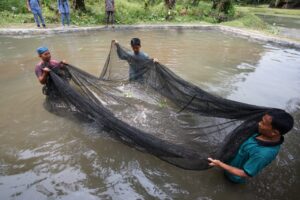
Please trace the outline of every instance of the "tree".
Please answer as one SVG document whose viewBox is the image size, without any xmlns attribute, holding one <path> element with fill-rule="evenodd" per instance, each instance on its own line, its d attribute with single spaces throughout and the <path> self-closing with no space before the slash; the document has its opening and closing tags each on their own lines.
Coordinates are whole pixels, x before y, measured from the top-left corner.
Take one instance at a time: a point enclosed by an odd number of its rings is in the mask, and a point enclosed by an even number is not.
<svg viewBox="0 0 300 200">
<path fill-rule="evenodd" d="M 166 7 L 169 9 L 173 9 L 175 7 L 176 1 L 177 0 L 164 0 L 165 2 Z"/>
<path fill-rule="evenodd" d="M 228 14 L 230 10 L 231 8 L 232 10 L 233 4 L 232 0 L 213 0 L 213 2 L 212 9 L 216 10 L 220 13 L 223 13 Z"/>
<path fill-rule="evenodd" d="M 300 0 L 272 0 L 269 6 L 271 7 L 282 8 L 300 8 Z"/>
<path fill-rule="evenodd" d="M 146 9 L 150 8 L 148 7 L 154 5 L 156 2 L 156 0 L 144 0 L 144 5 L 145 9 Z"/>
<path fill-rule="evenodd" d="M 85 4 L 84 0 L 73 0 L 73 7 L 75 10 L 86 11 Z"/>
<path fill-rule="evenodd" d="M 198 6 L 198 5 L 200 1 L 201 0 L 192 0 L 191 3 L 192 6 Z"/>
</svg>

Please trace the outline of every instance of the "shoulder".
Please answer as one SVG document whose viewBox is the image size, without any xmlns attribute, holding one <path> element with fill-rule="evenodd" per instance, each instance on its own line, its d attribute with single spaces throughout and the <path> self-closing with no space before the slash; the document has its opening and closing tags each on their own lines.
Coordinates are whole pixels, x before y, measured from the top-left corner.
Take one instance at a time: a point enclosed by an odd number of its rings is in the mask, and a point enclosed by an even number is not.
<svg viewBox="0 0 300 200">
<path fill-rule="evenodd" d="M 261 145 L 257 139 L 255 138 L 255 134 L 254 136 L 249 138 L 246 142 L 242 144 L 241 148 L 245 151 L 246 151 L 250 158 L 251 157 L 260 160 L 260 159 L 264 159 L 268 161 L 272 161 L 277 155 L 280 149 L 280 145 L 272 146 L 265 146 Z"/>
<path fill-rule="evenodd" d="M 56 59 L 51 59 L 50 62 L 54 64 L 59 64 L 59 61 L 55 60 Z"/>
<path fill-rule="evenodd" d="M 148 54 L 147 53 L 141 52 L 141 56 L 145 58 L 149 58 Z"/>
<path fill-rule="evenodd" d="M 282 142 L 275 142 L 277 143 L 271 142 L 267 142 L 256 139 L 255 140 L 256 144 L 257 143 L 254 153 L 257 154 L 258 154 L 266 158 L 271 158 L 271 159 L 275 157 L 278 153 L 280 149 L 281 145 Z"/>
<path fill-rule="evenodd" d="M 278 147 L 260 147 L 255 150 L 252 155 L 249 155 L 252 157 L 256 159 L 257 160 L 261 160 L 261 162 L 264 162 L 269 163 L 273 161 L 276 157 L 278 154 L 280 148 Z"/>
<path fill-rule="evenodd" d="M 56 67 L 60 65 L 60 62 L 56 60 L 52 59 L 54 60 L 50 60 L 51 65 Z"/>
<path fill-rule="evenodd" d="M 256 155 L 254 156 L 250 156 L 250 158 L 243 164 L 242 168 L 243 170 L 248 176 L 253 177 L 257 175 L 260 171 L 272 162 L 275 158 L 273 159 L 269 159 L 261 155 Z"/>
<path fill-rule="evenodd" d="M 36 63 L 35 70 L 40 70 L 38 69 L 42 70 L 42 66 L 41 68 L 43 62 L 42 61 L 40 62 L 37 64 Z"/>
<path fill-rule="evenodd" d="M 42 65 L 42 62 L 38 63 L 35 67 L 35 73 L 37 77 L 41 76 L 43 72 L 41 65 Z"/>
</svg>

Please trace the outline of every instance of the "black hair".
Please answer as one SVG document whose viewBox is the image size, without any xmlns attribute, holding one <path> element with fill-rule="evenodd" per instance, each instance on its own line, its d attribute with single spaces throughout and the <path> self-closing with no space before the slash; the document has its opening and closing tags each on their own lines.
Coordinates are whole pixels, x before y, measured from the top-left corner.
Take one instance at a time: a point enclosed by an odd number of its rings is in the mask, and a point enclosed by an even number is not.
<svg viewBox="0 0 300 200">
<path fill-rule="evenodd" d="M 139 38 L 132 38 L 131 41 L 131 46 L 137 46 L 135 45 L 141 46 L 141 42 Z"/>
<path fill-rule="evenodd" d="M 281 135 L 283 135 L 290 131 L 293 127 L 294 123 L 294 120 L 292 116 L 288 113 L 282 110 L 273 110 L 273 111 L 266 113 L 272 117 L 272 122 L 271 124 L 274 129 L 278 130 Z"/>
</svg>

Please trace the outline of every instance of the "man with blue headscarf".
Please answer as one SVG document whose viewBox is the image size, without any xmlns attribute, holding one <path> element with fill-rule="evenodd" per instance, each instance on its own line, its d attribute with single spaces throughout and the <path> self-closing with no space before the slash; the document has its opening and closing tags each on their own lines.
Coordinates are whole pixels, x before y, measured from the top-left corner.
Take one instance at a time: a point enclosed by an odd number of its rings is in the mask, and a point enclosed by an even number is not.
<svg viewBox="0 0 300 200">
<path fill-rule="evenodd" d="M 44 19 L 42 15 L 42 12 L 39 0 L 27 0 L 27 6 L 28 10 L 32 12 L 34 16 L 34 19 L 37 25 L 37 27 L 40 27 L 40 25 L 39 18 L 41 22 L 43 27 L 45 28 L 46 27 Z"/>
<path fill-rule="evenodd" d="M 66 20 L 68 27 L 70 24 L 70 11 L 69 4 L 68 0 L 57 0 L 58 4 L 58 8 L 59 12 L 61 15 L 61 20 L 63 27 L 65 24 L 65 20 Z"/>
<path fill-rule="evenodd" d="M 37 52 L 41 60 L 41 62 L 36 65 L 35 69 L 35 73 L 38 79 L 41 84 L 46 84 L 48 76 L 50 71 L 55 68 L 62 67 L 62 64 L 66 62 L 62 61 L 64 62 L 59 62 L 53 59 L 51 59 L 51 55 L 50 52 L 47 47 L 39 47 L 37 50 Z"/>
</svg>

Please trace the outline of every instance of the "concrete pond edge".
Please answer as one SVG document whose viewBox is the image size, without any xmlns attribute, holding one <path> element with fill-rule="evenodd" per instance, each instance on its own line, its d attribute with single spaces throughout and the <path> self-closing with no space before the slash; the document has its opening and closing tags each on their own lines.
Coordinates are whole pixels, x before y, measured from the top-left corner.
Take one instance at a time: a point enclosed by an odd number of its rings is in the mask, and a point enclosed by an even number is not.
<svg viewBox="0 0 300 200">
<path fill-rule="evenodd" d="M 194 25 L 184 24 L 172 25 L 164 24 L 160 25 L 154 24 L 156 25 L 119 25 L 114 28 L 102 26 L 88 27 L 78 27 L 64 28 L 60 27 L 58 28 L 49 28 L 45 29 L 41 28 L 0 28 L 0 36 L 20 36 L 43 35 L 59 34 L 68 33 L 85 33 L 95 31 L 110 31 L 114 30 L 117 31 L 124 30 L 128 30 L 143 29 L 148 30 L 152 29 L 157 30 L 166 30 L 170 29 L 181 30 L 187 29 L 200 30 L 213 30 L 218 31 L 236 36 L 242 37 L 257 41 L 278 45 L 283 47 L 292 48 L 300 50 L 300 42 L 291 39 L 279 37 L 278 36 L 268 35 L 258 31 L 254 31 L 243 29 L 226 26 L 218 25 L 208 25 L 198 24 Z"/>
</svg>

